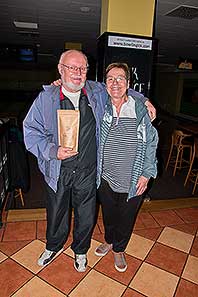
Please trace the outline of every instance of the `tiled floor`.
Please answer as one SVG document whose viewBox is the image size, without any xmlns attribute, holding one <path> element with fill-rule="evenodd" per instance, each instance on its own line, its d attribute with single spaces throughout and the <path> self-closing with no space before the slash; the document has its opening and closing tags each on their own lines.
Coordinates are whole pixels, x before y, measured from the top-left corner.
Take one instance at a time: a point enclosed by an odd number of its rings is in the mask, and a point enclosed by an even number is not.
<svg viewBox="0 0 198 297">
<path fill-rule="evenodd" d="M 61 296 L 78 297 L 139 297 L 143 296 L 154 297 L 198 297 L 198 207 L 175 208 L 167 210 L 145 211 L 139 213 L 131 239 L 126 250 L 126 257 L 128 264 L 127 272 L 119 273 L 114 269 L 112 252 L 102 258 L 94 256 L 94 250 L 99 243 L 103 241 L 103 229 L 102 220 L 100 216 L 94 231 L 91 248 L 88 254 L 88 270 L 84 273 L 77 273 L 73 266 L 73 253 L 70 248 L 72 238 L 70 235 L 64 248 L 64 252 L 45 268 L 39 267 L 36 263 L 38 257 L 45 247 L 46 220 L 33 219 L 24 221 L 14 221 L 8 220 L 0 231 L 0 297 L 6 297 L 10 296 L 17 297 L 57 297 Z"/>
</svg>

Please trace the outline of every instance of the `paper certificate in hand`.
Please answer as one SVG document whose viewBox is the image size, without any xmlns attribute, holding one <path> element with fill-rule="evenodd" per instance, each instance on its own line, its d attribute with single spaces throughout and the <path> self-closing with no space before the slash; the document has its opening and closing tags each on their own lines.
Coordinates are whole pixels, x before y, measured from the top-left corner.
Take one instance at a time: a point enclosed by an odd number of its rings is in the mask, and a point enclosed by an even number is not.
<svg viewBox="0 0 198 297">
<path fill-rule="evenodd" d="M 79 130 L 79 126 L 80 114 L 79 110 L 57 110 L 58 122 L 58 137 L 59 145 L 63 147 L 67 147 L 71 148 L 75 151 L 77 152 L 78 150 L 78 144 Z"/>
</svg>

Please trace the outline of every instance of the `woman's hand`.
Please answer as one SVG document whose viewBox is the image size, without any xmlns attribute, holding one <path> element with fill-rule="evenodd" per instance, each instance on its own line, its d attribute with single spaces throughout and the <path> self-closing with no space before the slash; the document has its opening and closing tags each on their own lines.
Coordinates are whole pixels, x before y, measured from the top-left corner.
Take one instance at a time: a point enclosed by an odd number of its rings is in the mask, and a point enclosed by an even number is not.
<svg viewBox="0 0 198 297">
<path fill-rule="evenodd" d="M 151 121 L 153 121 L 156 117 L 156 110 L 154 106 L 153 106 L 149 100 L 148 99 L 145 103 L 146 107 L 147 107 L 148 113 L 150 117 Z"/>
<path fill-rule="evenodd" d="M 140 177 L 136 186 L 137 191 L 136 194 L 137 196 L 143 194 L 147 188 L 147 183 L 148 185 L 149 178 L 143 177 L 145 176 L 140 176 Z"/>
<path fill-rule="evenodd" d="M 61 86 L 62 84 L 61 79 L 59 79 L 57 80 L 52 82 L 51 85 L 57 86 Z"/>
</svg>

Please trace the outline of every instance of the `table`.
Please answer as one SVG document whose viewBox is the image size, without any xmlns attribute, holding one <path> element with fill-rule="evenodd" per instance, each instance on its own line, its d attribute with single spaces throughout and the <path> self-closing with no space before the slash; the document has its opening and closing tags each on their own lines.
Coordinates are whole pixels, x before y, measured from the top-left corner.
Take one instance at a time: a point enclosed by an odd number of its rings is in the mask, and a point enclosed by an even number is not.
<svg viewBox="0 0 198 297">
<path fill-rule="evenodd" d="M 180 123 L 178 126 L 178 128 L 195 136 L 198 136 L 198 123 Z"/>
</svg>

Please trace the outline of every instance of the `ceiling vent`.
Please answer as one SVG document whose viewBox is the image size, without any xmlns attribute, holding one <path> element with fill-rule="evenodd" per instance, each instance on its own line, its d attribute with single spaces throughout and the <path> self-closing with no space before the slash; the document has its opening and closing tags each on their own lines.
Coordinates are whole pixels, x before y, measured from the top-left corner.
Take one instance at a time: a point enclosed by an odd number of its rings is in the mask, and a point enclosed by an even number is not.
<svg viewBox="0 0 198 297">
<path fill-rule="evenodd" d="M 198 7 L 189 6 L 185 5 L 180 5 L 182 6 L 179 6 L 165 14 L 167 16 L 173 17 L 177 17 L 185 19 L 190 19 L 190 20 L 198 17 Z"/>
<path fill-rule="evenodd" d="M 16 33 L 20 35 L 27 36 L 25 37 L 30 37 L 34 38 L 39 36 L 40 35 L 38 29 L 38 25 L 37 23 L 21 22 L 15 21 L 13 22 L 16 28 Z"/>
</svg>

